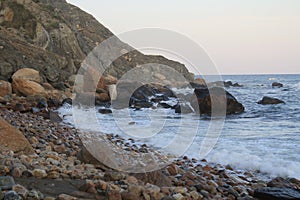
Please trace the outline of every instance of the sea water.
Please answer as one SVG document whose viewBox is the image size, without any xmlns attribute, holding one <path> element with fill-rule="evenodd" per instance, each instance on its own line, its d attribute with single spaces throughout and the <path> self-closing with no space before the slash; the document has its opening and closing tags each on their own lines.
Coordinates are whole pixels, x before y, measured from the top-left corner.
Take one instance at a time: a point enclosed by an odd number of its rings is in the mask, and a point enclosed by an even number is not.
<svg viewBox="0 0 300 200">
<path fill-rule="evenodd" d="M 99 134 L 106 133 L 117 134 L 125 138 L 133 138 L 139 143 L 144 143 L 163 152 L 184 155 L 198 159 L 206 159 L 211 162 L 231 165 L 238 169 L 245 170 L 258 171 L 269 177 L 279 176 L 300 178 L 300 75 L 227 75 L 222 78 L 227 81 L 237 82 L 243 87 L 235 87 L 225 88 L 241 102 L 245 107 L 245 112 L 242 114 L 228 116 L 224 122 L 220 119 L 214 119 L 212 120 L 208 117 L 201 117 L 195 113 L 187 114 L 176 114 L 172 109 L 143 109 L 136 111 L 132 109 L 113 110 L 113 114 L 108 114 L 104 115 L 94 111 L 95 115 L 88 115 L 88 117 L 97 117 L 97 125 L 91 119 L 84 128 L 87 130 L 99 131 Z M 268 96 L 278 98 L 284 101 L 286 104 L 270 105 L 261 105 L 256 103 L 264 96 Z M 76 109 L 72 111 L 81 113 L 82 116 L 92 110 L 86 109 Z M 63 107 L 59 109 L 62 115 L 72 112 L 71 109 Z M 274 88 L 271 86 L 273 82 L 279 82 L 285 85 L 281 88 Z M 72 117 L 66 117 L 64 122 L 74 124 Z M 209 143 L 207 150 L 203 155 L 202 147 Z M 186 91 L 173 89 L 178 93 L 185 93 Z M 215 124 L 216 128 L 211 129 Z"/>
</svg>

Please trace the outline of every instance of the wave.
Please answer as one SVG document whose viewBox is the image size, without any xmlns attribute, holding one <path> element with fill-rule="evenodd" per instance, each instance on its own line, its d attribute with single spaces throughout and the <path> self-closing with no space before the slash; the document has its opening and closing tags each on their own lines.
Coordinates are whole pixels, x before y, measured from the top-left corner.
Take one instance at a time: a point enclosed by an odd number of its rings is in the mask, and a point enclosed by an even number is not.
<svg viewBox="0 0 300 200">
<path fill-rule="evenodd" d="M 300 82 L 295 85 L 295 86 L 297 90 L 300 90 Z"/>
<path fill-rule="evenodd" d="M 228 150 L 222 149 L 224 150 L 215 150 L 209 155 L 207 159 L 212 162 L 219 163 L 225 165 L 230 165 L 240 169 L 243 169 L 253 171 L 257 171 L 261 173 L 266 173 L 267 178 L 273 178 L 278 176 L 285 177 L 293 177 L 299 179 L 300 177 L 299 171 L 300 169 L 300 162 L 296 161 L 282 159 L 275 155 L 269 152 L 268 155 L 258 156 L 260 155 L 255 154 L 244 147 L 239 146 L 239 147 L 236 151 Z"/>
</svg>

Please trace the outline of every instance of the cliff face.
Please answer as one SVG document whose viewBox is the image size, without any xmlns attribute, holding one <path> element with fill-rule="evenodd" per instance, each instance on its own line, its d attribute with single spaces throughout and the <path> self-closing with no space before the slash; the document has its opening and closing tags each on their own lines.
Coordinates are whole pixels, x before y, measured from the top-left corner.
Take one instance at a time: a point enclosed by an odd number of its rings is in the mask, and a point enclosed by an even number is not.
<svg viewBox="0 0 300 200">
<path fill-rule="evenodd" d="M 113 35 L 107 28 L 102 25 L 92 16 L 63 0 L 2 0 L 0 3 L 0 79 L 5 80 L 9 80 L 14 72 L 21 68 L 29 67 L 39 71 L 43 79 L 53 85 L 66 81 L 72 74 L 76 74 L 79 68 L 81 63 L 89 52 L 100 43 Z M 121 57 L 114 61 L 108 72 L 119 79 L 126 71 L 139 65 L 147 63 L 158 63 L 165 64 L 173 68 L 185 76 L 188 80 L 192 80 L 193 76 L 188 71 L 185 66 L 177 62 L 169 60 L 161 56 L 148 56 L 134 50 Z M 120 42 L 121 46 L 127 44 Z"/>
</svg>

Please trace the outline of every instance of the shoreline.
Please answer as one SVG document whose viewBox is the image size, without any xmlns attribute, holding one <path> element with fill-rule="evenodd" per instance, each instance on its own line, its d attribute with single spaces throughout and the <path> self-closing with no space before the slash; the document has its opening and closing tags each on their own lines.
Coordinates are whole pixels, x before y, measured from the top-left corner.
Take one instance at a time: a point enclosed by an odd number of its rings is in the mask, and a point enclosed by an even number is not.
<svg viewBox="0 0 300 200">
<path fill-rule="evenodd" d="M 162 169 L 148 173 L 132 174 L 116 171 L 98 163 L 91 164 L 93 161 L 86 152 L 82 154 L 84 160 L 80 160 L 79 152 L 82 152 L 83 147 L 77 131 L 74 127 L 61 123 L 51 122 L 50 120 L 29 112 L 21 113 L 3 108 L 0 111 L 0 116 L 5 120 L 21 131 L 29 141 L 34 150 L 34 155 L 25 155 L 11 152 L 11 151 L 1 153 L 0 162 L 1 176 L 5 176 L 14 177 L 16 184 L 22 184 L 22 192 L 27 191 L 22 198 L 29 199 L 31 193 L 40 193 L 48 199 L 69 199 L 68 195 L 78 199 L 162 199 L 167 196 L 173 199 L 259 199 L 254 197 L 258 191 L 271 186 L 278 187 L 300 189 L 300 181 L 292 178 L 276 178 L 272 180 L 262 180 L 259 175 L 250 171 L 234 169 L 230 166 L 223 166 L 219 164 L 210 163 L 205 160 L 199 161 L 185 156 L 174 160 L 173 162 Z M 124 139 L 115 135 L 105 135 L 113 142 L 120 144 L 122 148 L 126 148 L 130 152 L 152 151 L 153 149 L 147 145 L 134 147 L 134 141 L 130 143 Z M 41 186 L 42 181 L 45 184 L 56 183 L 51 193 Z M 9 188 L 17 190 L 19 195 L 21 194 L 19 185 L 16 187 Z M 55 187 L 62 183 L 66 186 Z M 78 184 L 75 188 L 72 184 Z"/>
</svg>

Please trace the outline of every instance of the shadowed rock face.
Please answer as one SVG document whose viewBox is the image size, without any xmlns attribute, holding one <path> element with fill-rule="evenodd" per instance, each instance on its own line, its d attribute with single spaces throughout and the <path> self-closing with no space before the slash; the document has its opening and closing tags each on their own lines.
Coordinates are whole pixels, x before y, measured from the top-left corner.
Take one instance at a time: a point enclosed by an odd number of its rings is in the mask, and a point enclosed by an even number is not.
<svg viewBox="0 0 300 200">
<path fill-rule="evenodd" d="M 14 72 L 21 68 L 27 67 L 37 69 L 43 78 L 53 85 L 67 80 L 72 74 L 76 74 L 79 68 L 81 63 L 94 47 L 113 35 L 107 28 L 102 25 L 92 16 L 63 0 L 3 0 L 0 4 L 0 79 L 5 80 L 9 80 Z M 180 73 L 190 81 L 193 79 L 193 75 L 189 73 L 185 66 L 177 62 L 169 60 L 161 56 L 147 56 L 135 50 L 134 50 L 114 60 L 111 66 L 106 72 L 118 78 L 120 78 L 124 73 L 138 65 L 142 65 L 146 63 L 158 63 L 170 66 Z M 121 48 L 130 49 L 127 45 L 119 41 L 118 44 Z"/>
</svg>

